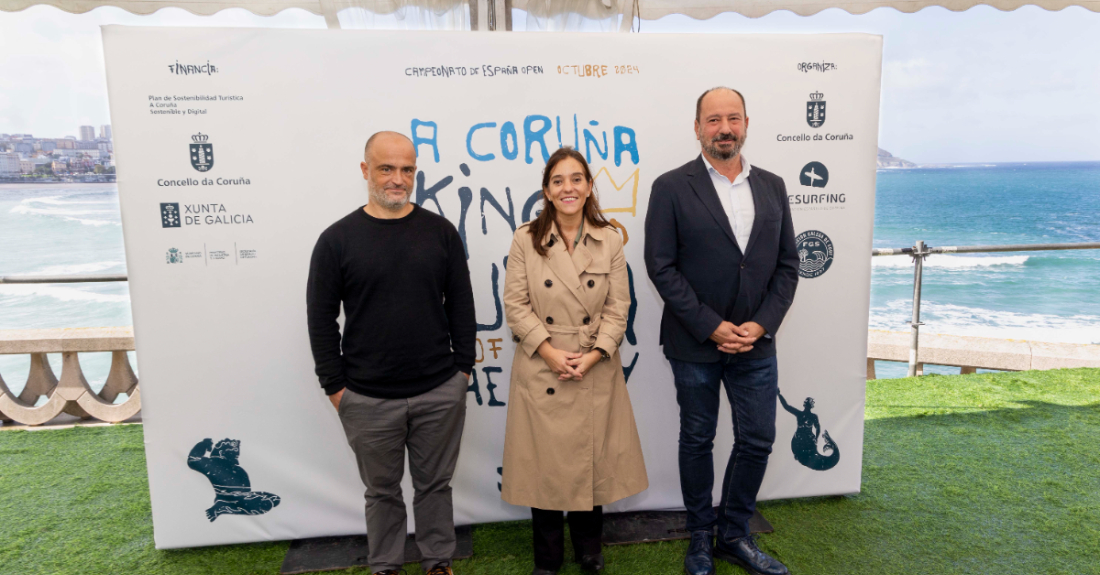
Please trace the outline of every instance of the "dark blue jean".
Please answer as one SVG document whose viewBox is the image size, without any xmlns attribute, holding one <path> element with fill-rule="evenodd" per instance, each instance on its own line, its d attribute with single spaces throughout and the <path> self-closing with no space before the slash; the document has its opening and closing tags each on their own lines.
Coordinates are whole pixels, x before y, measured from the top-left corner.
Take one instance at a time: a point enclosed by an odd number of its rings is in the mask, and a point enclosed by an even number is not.
<svg viewBox="0 0 1100 575">
<path fill-rule="evenodd" d="M 776 357 L 748 359 L 728 354 L 718 363 L 698 363 L 669 359 L 674 376 L 680 410 L 679 467 L 682 494 L 687 513 L 687 527 L 689 531 L 708 530 L 717 525 L 719 540 L 728 541 L 749 535 L 748 521 L 755 509 L 757 494 L 762 481 L 775 437 L 776 402 L 778 390 Z M 714 480 L 713 443 L 717 428 L 722 381 L 731 405 L 734 443 L 723 481 L 721 501 L 717 511 L 713 508 L 712 495 Z"/>
</svg>

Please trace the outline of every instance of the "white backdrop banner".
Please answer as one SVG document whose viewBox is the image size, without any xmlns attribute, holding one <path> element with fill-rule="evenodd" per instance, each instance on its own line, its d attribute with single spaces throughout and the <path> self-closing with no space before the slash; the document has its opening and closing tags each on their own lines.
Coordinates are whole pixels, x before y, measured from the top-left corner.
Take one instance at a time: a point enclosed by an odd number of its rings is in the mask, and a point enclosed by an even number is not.
<svg viewBox="0 0 1100 575">
<path fill-rule="evenodd" d="M 622 355 L 650 479 L 649 490 L 610 506 L 610 511 L 682 508 L 677 469 L 678 412 L 670 369 L 658 344 L 661 301 L 647 277 L 643 260 L 643 226 L 652 180 L 699 155 L 692 127 L 698 94 L 715 85 L 733 86 L 745 94 L 750 122 L 746 158 L 785 179 L 802 261 L 797 296 L 778 336 L 781 393 L 792 408 L 777 411 L 778 437 L 760 496 L 761 500 L 856 492 L 860 489 L 867 331 L 882 38 L 868 35 L 581 35 L 135 28 L 108 26 L 103 31 L 142 396 L 156 546 L 167 548 L 364 533 L 363 488 L 336 414 L 317 383 L 306 330 L 305 289 L 311 249 L 323 229 L 368 201 L 359 166 L 367 136 L 382 129 L 409 134 L 419 154 L 414 202 L 451 220 L 466 242 L 478 320 L 476 371 L 469 385 L 467 422 L 453 491 L 457 524 L 529 518 L 529 510 L 501 502 L 499 486 L 513 341 L 502 314 L 504 261 L 514 229 L 537 214 L 542 167 L 549 154 L 562 145 L 576 146 L 591 161 L 601 204 L 625 238 L 633 300 Z M 717 491 L 732 442 L 729 407 L 724 403 L 715 448 Z M 246 485 L 248 496 L 219 494 L 215 485 Z"/>
</svg>

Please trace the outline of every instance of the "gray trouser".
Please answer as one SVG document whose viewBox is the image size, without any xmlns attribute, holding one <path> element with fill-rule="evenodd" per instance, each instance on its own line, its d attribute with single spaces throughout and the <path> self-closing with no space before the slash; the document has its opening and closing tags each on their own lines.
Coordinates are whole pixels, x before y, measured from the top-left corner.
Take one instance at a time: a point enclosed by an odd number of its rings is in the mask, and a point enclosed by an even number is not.
<svg viewBox="0 0 1100 575">
<path fill-rule="evenodd" d="M 356 456 L 361 477 L 365 487 L 365 507 L 371 571 L 400 569 L 404 562 L 407 516 L 400 483 L 403 477 L 406 446 L 414 491 L 413 506 L 416 528 L 416 542 L 423 556 L 422 565 L 425 571 L 437 565 L 450 566 L 456 545 L 453 515 L 451 481 L 458 457 L 466 410 L 467 379 L 464 373 L 458 372 L 434 390 L 406 399 L 377 399 L 345 390 L 338 412 L 350 445 Z"/>
</svg>

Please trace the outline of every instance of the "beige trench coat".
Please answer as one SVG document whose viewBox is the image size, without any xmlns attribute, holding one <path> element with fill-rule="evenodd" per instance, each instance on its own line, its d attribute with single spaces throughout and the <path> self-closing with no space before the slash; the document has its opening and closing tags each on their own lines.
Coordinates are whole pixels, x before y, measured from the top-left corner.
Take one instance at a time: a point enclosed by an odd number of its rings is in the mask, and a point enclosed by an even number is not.
<svg viewBox="0 0 1100 575">
<path fill-rule="evenodd" d="M 535 252 L 527 223 L 516 231 L 509 255 L 504 293 L 505 314 L 517 346 L 512 366 L 502 474 L 502 498 L 508 503 L 551 510 L 586 511 L 643 491 L 649 486 L 642 453 L 618 348 L 625 331 L 630 302 L 627 271 L 621 236 L 612 228 L 586 226 L 585 237 L 571 256 L 555 230 L 541 240 L 548 246 L 548 258 Z M 594 365 L 581 381 L 559 381 L 536 350 L 548 337 L 552 346 L 569 352 L 586 352 L 598 346 L 612 357 Z"/>
</svg>

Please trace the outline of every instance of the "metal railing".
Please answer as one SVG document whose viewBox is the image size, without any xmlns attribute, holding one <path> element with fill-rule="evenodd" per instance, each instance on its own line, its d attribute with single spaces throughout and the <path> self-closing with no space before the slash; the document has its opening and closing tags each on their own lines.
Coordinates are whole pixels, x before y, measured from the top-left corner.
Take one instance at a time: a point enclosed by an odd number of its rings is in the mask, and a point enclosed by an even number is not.
<svg viewBox="0 0 1100 575">
<path fill-rule="evenodd" d="M 923 266 L 923 260 L 933 254 L 985 253 L 1037 251 L 1100 249 L 1100 242 L 1086 243 L 1072 243 L 962 246 L 931 247 L 926 245 L 923 240 L 918 240 L 913 247 L 903 248 L 880 248 L 872 250 L 872 256 L 908 255 L 913 258 L 914 266 L 913 297 L 910 346 L 908 370 L 908 377 L 915 377 L 917 373 L 919 339 L 920 313 Z"/>
<path fill-rule="evenodd" d="M 76 274 L 63 276 L 43 275 L 36 276 L 32 275 L 0 276 L 0 284 L 32 284 L 55 283 L 86 283 L 109 282 L 127 282 L 129 277 L 125 274 L 110 274 L 106 275 L 92 274 Z"/>
<path fill-rule="evenodd" d="M 922 240 L 918 240 L 914 246 L 903 248 L 876 248 L 872 250 L 872 257 L 908 255 L 914 260 L 913 297 L 910 350 L 908 368 L 908 377 L 917 376 L 919 339 L 920 315 L 921 296 L 923 273 L 923 261 L 930 255 L 939 254 L 986 253 L 1100 249 L 1100 242 L 1082 243 L 1059 243 L 930 247 Z M 65 283 L 106 282 L 118 282 L 129 281 L 126 274 L 105 275 L 83 274 L 63 276 L 0 276 L 0 284 Z"/>
</svg>

